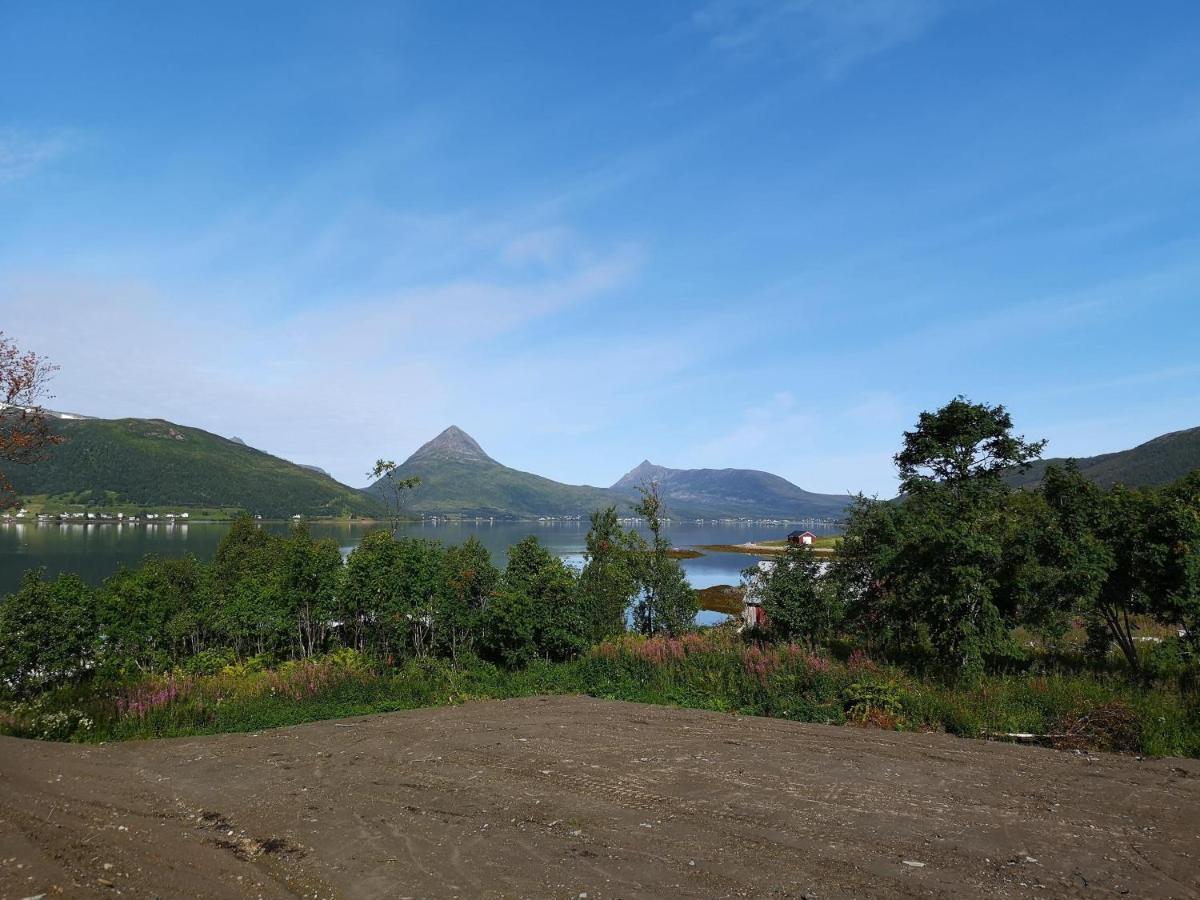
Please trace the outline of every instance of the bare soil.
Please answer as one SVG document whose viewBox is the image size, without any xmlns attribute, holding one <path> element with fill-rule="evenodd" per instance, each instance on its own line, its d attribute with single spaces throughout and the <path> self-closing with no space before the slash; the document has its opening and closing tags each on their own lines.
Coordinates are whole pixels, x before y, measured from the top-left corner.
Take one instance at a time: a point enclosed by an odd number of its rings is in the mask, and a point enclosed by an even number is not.
<svg viewBox="0 0 1200 900">
<path fill-rule="evenodd" d="M 1067 753 L 947 737 L 820 726 L 570 697 L 482 703 L 320 723 L 252 734 L 81 746 L 0 739 L 0 896 L 272 897 L 702 897 L 1077 896 L 1200 897 L 1200 763 Z"/>
</svg>

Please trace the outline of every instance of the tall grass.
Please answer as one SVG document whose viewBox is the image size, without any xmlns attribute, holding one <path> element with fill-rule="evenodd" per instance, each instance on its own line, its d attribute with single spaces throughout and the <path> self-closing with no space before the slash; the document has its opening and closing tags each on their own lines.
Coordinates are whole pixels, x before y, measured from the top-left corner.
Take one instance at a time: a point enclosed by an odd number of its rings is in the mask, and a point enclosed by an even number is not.
<svg viewBox="0 0 1200 900">
<path fill-rule="evenodd" d="M 1194 694 L 1171 687 L 1142 687 L 1116 674 L 992 675 L 953 684 L 917 677 L 853 651 L 845 661 L 817 654 L 799 646 L 746 644 L 733 632 L 716 630 L 675 639 L 626 636 L 598 645 L 580 659 L 566 663 L 537 663 L 513 672 L 470 658 L 455 666 L 444 660 L 421 658 L 390 668 L 349 650 L 269 669 L 233 664 L 214 674 L 171 673 L 60 690 L 28 703 L 0 708 L 0 731 L 21 736 L 92 741 L 255 730 L 329 718 L 538 694 L 568 693 L 813 722 L 904 730 L 942 731 L 966 737 L 1001 737 L 1029 733 L 1057 747 L 1118 750 L 1152 755 L 1200 756 L 1200 704 Z"/>
</svg>

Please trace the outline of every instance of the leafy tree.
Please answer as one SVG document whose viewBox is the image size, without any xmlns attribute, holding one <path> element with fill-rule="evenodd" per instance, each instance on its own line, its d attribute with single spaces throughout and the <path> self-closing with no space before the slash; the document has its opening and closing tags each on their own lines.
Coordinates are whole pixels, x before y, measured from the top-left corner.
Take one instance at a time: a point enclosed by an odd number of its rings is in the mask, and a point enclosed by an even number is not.
<svg viewBox="0 0 1200 900">
<path fill-rule="evenodd" d="M 281 549 L 280 558 L 281 598 L 292 622 L 301 657 L 310 657 L 325 647 L 330 623 L 338 613 L 338 595 L 342 580 L 342 556 L 338 544 L 332 540 L 313 541 L 306 523 L 301 522 L 295 526 Z"/>
<path fill-rule="evenodd" d="M 504 586 L 508 591 L 524 595 L 532 601 L 533 632 L 536 655 L 552 659 L 569 659 L 587 646 L 587 625 L 579 599 L 576 573 L 531 535 L 511 547 L 503 578 Z"/>
<path fill-rule="evenodd" d="M 639 488 L 641 499 L 634 510 L 645 519 L 652 536 L 648 553 L 644 554 L 639 567 L 639 579 L 642 589 L 641 596 L 633 605 L 635 627 L 644 635 L 664 633 L 674 636 L 692 629 L 698 609 L 696 593 L 689 585 L 680 563 L 670 556 L 671 543 L 663 533 L 662 522 L 664 509 L 656 484 L 652 482 Z"/>
<path fill-rule="evenodd" d="M 425 656 L 432 650 L 437 626 L 437 614 L 443 607 L 446 588 L 444 559 L 446 551 L 439 542 L 413 538 L 405 538 L 396 541 L 398 550 L 395 569 L 396 585 L 392 597 L 394 604 L 385 611 L 385 622 L 398 629 L 405 628 L 408 635 L 408 648 L 418 656 Z"/>
<path fill-rule="evenodd" d="M 944 667 L 960 671 L 979 668 L 984 654 L 1006 642 L 1006 610 L 999 605 L 1004 593 L 998 590 L 1005 559 L 1005 499 L 1011 492 L 1001 477 L 1007 472 L 1022 469 L 1039 456 L 1045 441 L 1030 442 L 1012 434 L 1012 419 L 1002 405 L 974 404 L 959 396 L 934 413 L 922 412 L 915 429 L 904 434 L 904 448 L 895 456 L 903 490 L 907 496 L 901 552 L 896 558 L 896 586 L 901 591 L 903 612 L 924 624 L 933 649 Z"/>
<path fill-rule="evenodd" d="M 1057 543 L 1053 513 L 1040 491 L 1020 490 L 1006 495 L 1001 528 L 1001 561 L 996 577 L 994 603 L 1004 614 L 1006 621 L 1019 624 L 1042 635 L 1051 644 L 1057 643 L 1066 633 L 1071 620 L 1071 611 L 1063 604 L 1059 595 L 1065 584 L 1059 568 L 1048 554 L 1048 548 Z"/>
<path fill-rule="evenodd" d="M 1004 473 L 1022 470 L 1039 457 L 1047 441 L 1028 442 L 1022 437 L 1013 435 L 1011 417 L 1003 405 L 974 404 L 960 395 L 935 412 L 921 412 L 915 429 L 904 433 L 904 447 L 895 457 L 903 491 L 910 494 L 932 487 L 944 487 L 957 491 L 969 488 L 996 487 Z"/>
<path fill-rule="evenodd" d="M 1157 573 L 1155 587 L 1160 600 L 1158 611 L 1162 620 L 1176 625 L 1181 631 L 1193 657 L 1200 656 L 1200 469 L 1160 492 L 1158 504 L 1147 529 L 1152 567 Z"/>
<path fill-rule="evenodd" d="M 482 618 L 481 648 L 485 656 L 510 668 L 522 667 L 537 657 L 534 601 L 527 595 L 503 585 L 487 606 Z"/>
<path fill-rule="evenodd" d="M 927 641 L 941 667 L 952 673 L 979 669 L 986 654 L 1007 644 L 1007 629 L 1017 610 L 1010 605 L 1017 595 L 1002 589 L 1010 532 L 1007 526 L 1007 499 L 1011 493 L 1002 474 L 1023 467 L 1039 454 L 1044 442 L 1030 442 L 1011 434 L 1012 422 L 1004 407 L 973 404 L 959 396 L 934 413 L 922 412 L 916 428 L 904 434 L 904 447 L 895 457 L 904 493 L 903 501 L 887 512 L 861 500 L 853 511 L 842 550 L 847 562 L 840 564 L 837 579 L 843 583 L 858 581 L 858 594 L 850 603 L 855 622 L 883 616 L 885 630 L 896 643 L 913 645 Z"/>
<path fill-rule="evenodd" d="M 645 541 L 632 529 L 626 530 L 620 525 L 616 508 L 611 506 L 591 513 L 591 526 L 586 537 L 585 564 L 580 575 L 579 588 L 583 600 L 589 638 L 594 643 L 624 632 L 627 610 L 639 592 L 639 563 L 646 551 Z"/>
<path fill-rule="evenodd" d="M 405 495 L 420 485 L 420 478 L 416 476 L 401 478 L 397 476 L 398 465 L 393 461 L 379 458 L 373 468 L 367 473 L 367 477 L 372 478 L 384 498 L 391 520 L 391 533 L 395 534 L 402 518 Z"/>
<path fill-rule="evenodd" d="M 1141 672 L 1135 633 L 1141 616 L 1152 616 L 1166 622 L 1172 619 L 1172 597 L 1181 596 L 1172 590 L 1186 583 L 1187 553 L 1178 551 L 1188 546 L 1186 504 L 1176 505 L 1166 492 L 1134 491 L 1118 486 L 1105 491 L 1081 475 L 1074 464 L 1048 467 L 1039 490 L 1050 516 L 1034 535 L 1041 565 L 1040 592 L 1065 615 L 1083 617 L 1089 631 L 1089 648 L 1103 655 L 1114 642 L 1133 672 Z"/>
<path fill-rule="evenodd" d="M 907 507 L 903 504 L 884 502 L 859 494 L 846 512 L 847 526 L 827 577 L 830 587 L 841 599 L 845 608 L 845 622 L 871 651 L 903 644 L 912 631 L 911 624 L 905 622 L 895 591 L 891 589 L 890 580 L 895 570 Z"/>
<path fill-rule="evenodd" d="M 0 690 L 6 689 L 19 696 L 29 696 L 43 690 L 80 680 L 92 670 L 97 647 L 97 633 L 92 592 L 79 577 L 64 574 L 51 581 L 46 579 L 42 569 L 26 573 L 18 591 L 0 599 Z"/>
<path fill-rule="evenodd" d="M 280 572 L 281 539 L 260 528 L 248 515 L 236 519 L 218 547 L 212 565 L 214 584 L 214 623 L 239 656 L 281 652 L 291 644 L 293 624 L 282 596 Z"/>
<path fill-rule="evenodd" d="M 400 653 L 407 642 L 406 635 L 398 633 L 397 628 L 402 603 L 397 594 L 399 583 L 399 546 L 389 531 L 378 530 L 367 533 L 347 558 L 345 581 L 339 613 L 352 648 L 361 651 L 371 649 L 386 659 Z"/>
<path fill-rule="evenodd" d="M 439 649 L 449 652 L 451 658 L 457 660 L 460 652 L 472 650 L 482 626 L 482 617 L 498 586 L 500 574 L 492 562 L 489 552 L 473 535 L 464 544 L 448 548 L 444 557 L 445 588 L 442 594 L 442 603 L 436 614 Z"/>
<path fill-rule="evenodd" d="M 62 442 L 63 438 L 51 431 L 49 420 L 41 405 L 49 396 L 46 391 L 47 383 L 58 368 L 33 352 L 22 352 L 15 342 L 0 332 L 0 460 L 7 463 L 28 464 L 43 460 L 49 447 Z M 5 472 L 0 471 L 0 507 L 16 505 L 18 499 Z"/>
<path fill-rule="evenodd" d="M 767 573 L 758 574 L 763 607 L 771 633 L 779 639 L 804 642 L 813 651 L 831 637 L 843 615 L 843 605 L 823 579 L 822 564 L 809 546 L 792 545 Z M 757 567 L 746 572 L 758 573 Z"/>
<path fill-rule="evenodd" d="M 372 649 L 388 662 L 409 654 L 426 655 L 433 649 L 438 612 L 444 608 L 446 588 L 444 548 L 439 542 L 412 538 L 397 539 L 389 532 L 381 530 L 369 533 L 350 555 L 346 570 L 342 617 L 349 621 L 353 642 L 358 646 Z"/>
<path fill-rule="evenodd" d="M 193 555 L 175 559 L 147 556 L 138 568 L 122 568 L 106 580 L 98 593 L 99 626 L 104 638 L 105 661 L 120 668 L 131 666 L 150 671 L 163 669 L 205 648 L 210 632 L 211 581 L 208 571 Z"/>
</svg>

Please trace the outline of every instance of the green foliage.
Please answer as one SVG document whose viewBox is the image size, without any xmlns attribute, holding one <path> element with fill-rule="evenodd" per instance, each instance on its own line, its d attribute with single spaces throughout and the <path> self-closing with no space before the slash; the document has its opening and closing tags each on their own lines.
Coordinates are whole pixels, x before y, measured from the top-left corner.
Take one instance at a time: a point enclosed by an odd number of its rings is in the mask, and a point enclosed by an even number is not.
<svg viewBox="0 0 1200 900">
<path fill-rule="evenodd" d="M 343 575 L 342 557 L 339 546 L 332 540 L 313 541 L 306 525 L 302 523 L 295 526 L 281 548 L 280 559 L 280 594 L 283 612 L 294 626 L 301 656 L 312 656 L 327 645 L 330 625 L 338 611 L 338 601 Z"/>
<path fill-rule="evenodd" d="M 281 591 L 279 573 L 283 539 L 264 531 L 247 516 L 236 520 L 220 544 L 212 564 L 214 601 L 211 622 L 240 657 L 252 654 L 274 654 L 282 652 L 289 642 L 290 631 Z"/>
<path fill-rule="evenodd" d="M 1161 618 L 1174 624 L 1184 633 L 1187 650 L 1193 659 L 1200 658 L 1200 469 L 1158 493 L 1158 502 L 1147 528 L 1148 567 L 1158 574 L 1154 582 L 1159 591 L 1159 610 Z"/>
<path fill-rule="evenodd" d="M 586 601 L 587 632 L 592 643 L 624 633 L 627 611 L 639 592 L 639 567 L 646 550 L 645 543 L 635 531 L 621 527 L 615 506 L 610 506 L 592 513 L 586 541 L 585 564 L 580 574 L 579 589 Z"/>
<path fill-rule="evenodd" d="M 563 484 L 537 475 L 512 469 L 484 456 L 466 458 L 449 455 L 426 455 L 409 459 L 395 469 L 395 476 L 400 479 L 417 478 L 421 483 L 406 495 L 406 508 L 413 512 L 459 514 L 464 516 L 535 517 L 546 515 L 577 515 L 586 510 L 600 508 L 614 502 L 613 494 L 605 489 Z M 375 484 L 368 491 L 380 500 L 387 484 Z"/>
<path fill-rule="evenodd" d="M 698 609 L 697 596 L 687 581 L 680 562 L 670 556 L 671 543 L 662 532 L 663 504 L 655 484 L 651 483 L 640 488 L 641 500 L 634 510 L 644 518 L 652 536 L 648 552 L 642 554 L 638 567 L 641 595 L 633 604 L 634 626 L 644 635 L 664 634 L 676 636 L 692 630 Z"/>
<path fill-rule="evenodd" d="M 500 581 L 500 573 L 493 564 L 486 548 L 473 535 L 464 544 L 448 548 L 444 558 L 445 589 L 441 593 L 442 601 L 437 611 L 438 627 L 436 644 L 438 649 L 456 659 L 463 653 L 473 652 L 483 627 L 483 616 L 489 602 L 496 592 Z"/>
<path fill-rule="evenodd" d="M 344 638 L 350 647 L 359 650 L 372 650 L 383 658 L 390 658 L 401 651 L 401 643 L 395 630 L 396 622 L 385 620 L 385 614 L 401 605 L 402 601 L 397 594 L 399 549 L 395 539 L 387 530 L 370 531 L 348 556 L 338 617 L 342 621 Z"/>
<path fill-rule="evenodd" d="M 83 679 L 92 668 L 98 646 L 92 591 L 75 575 L 61 575 L 51 581 L 46 579 L 42 571 L 36 570 L 26 574 L 18 591 L 0 600 L 0 694 L 6 690 L 23 697 Z"/>
<path fill-rule="evenodd" d="M 841 694 L 847 718 L 861 723 L 865 723 L 881 716 L 896 718 L 903 712 L 904 692 L 902 686 L 895 680 L 872 680 L 856 681 L 842 689 Z"/>
<path fill-rule="evenodd" d="M 33 465 L 12 467 L 11 477 L 17 490 L 25 495 L 72 495 L 100 507 L 238 508 L 270 518 L 285 518 L 297 514 L 311 516 L 380 515 L 384 508 L 377 499 L 338 482 L 328 476 L 205 431 L 158 420 L 118 419 L 53 420 L 54 433 L 66 439 L 48 458 Z"/>
<path fill-rule="evenodd" d="M 829 641 L 841 619 L 844 607 L 841 600 L 822 577 L 822 564 L 810 547 L 803 545 L 791 545 L 768 573 L 759 573 L 757 568 L 747 569 L 748 578 L 755 579 L 771 635 L 783 641 L 801 641 L 812 649 Z"/>
<path fill-rule="evenodd" d="M 1003 648 L 1009 628 L 1015 624 L 1014 594 L 1003 589 L 1012 536 L 1006 515 L 1010 490 L 1001 478 L 1004 472 L 1029 463 L 1044 445 L 1011 435 L 1011 420 L 1004 407 L 973 404 L 960 397 L 935 412 L 921 414 L 917 427 L 904 435 L 904 447 L 895 457 L 905 495 L 902 503 L 884 506 L 862 498 L 853 506 L 834 581 L 853 590 L 849 600 L 852 623 L 897 649 L 930 653 L 944 672 L 956 673 L 980 672 L 987 656 Z"/>
<path fill-rule="evenodd" d="M 372 469 L 367 473 L 367 477 L 373 479 L 373 491 L 385 501 L 391 521 L 392 533 L 395 534 L 402 517 L 406 494 L 419 486 L 422 480 L 417 476 L 401 477 L 397 475 L 398 465 L 393 461 L 379 458 Z"/>
<path fill-rule="evenodd" d="M 503 576 L 499 593 L 487 608 L 483 628 L 485 656 L 511 667 L 522 665 L 536 658 L 562 660 L 576 655 L 588 645 L 589 620 L 582 605 L 575 572 L 543 547 L 535 536 L 530 536 L 510 547 L 508 563 Z"/>
<path fill-rule="evenodd" d="M 504 588 L 491 599 L 482 622 L 482 650 L 486 658 L 510 668 L 518 668 L 531 662 L 537 655 L 536 632 L 534 621 L 535 611 L 534 602 L 527 595 Z"/>
<path fill-rule="evenodd" d="M 108 660 L 145 669 L 161 669 L 172 660 L 199 653 L 207 647 L 211 633 L 210 617 L 213 603 L 211 572 L 192 555 L 169 559 L 149 555 L 137 569 L 123 568 L 105 581 L 99 592 L 98 614 L 100 627 L 105 637 L 105 655 Z"/>
<path fill-rule="evenodd" d="M 903 491 L 908 495 L 932 487 L 948 487 L 955 491 L 995 486 L 1005 472 L 1023 468 L 1039 457 L 1046 441 L 1028 442 L 1012 433 L 1012 418 L 1002 405 L 973 404 L 960 395 L 935 412 L 921 412 L 916 429 L 904 433 L 904 446 L 895 458 Z"/>
</svg>

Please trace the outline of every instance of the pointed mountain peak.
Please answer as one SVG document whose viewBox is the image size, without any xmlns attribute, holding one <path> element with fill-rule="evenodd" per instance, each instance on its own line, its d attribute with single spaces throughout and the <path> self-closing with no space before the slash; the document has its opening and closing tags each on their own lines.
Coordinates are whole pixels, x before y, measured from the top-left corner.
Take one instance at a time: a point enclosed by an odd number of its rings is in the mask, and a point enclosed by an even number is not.
<svg viewBox="0 0 1200 900">
<path fill-rule="evenodd" d="M 613 485 L 613 489 L 635 488 L 649 481 L 659 479 L 671 471 L 665 467 L 653 464 L 648 459 L 644 459 L 640 464 L 627 473 Z"/>
<path fill-rule="evenodd" d="M 432 457 L 470 459 L 491 461 L 491 459 L 471 436 L 453 424 L 430 441 L 420 447 L 409 459 L 412 460 Z"/>
</svg>

